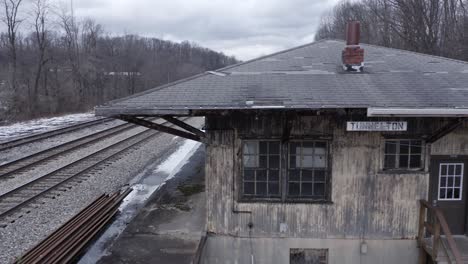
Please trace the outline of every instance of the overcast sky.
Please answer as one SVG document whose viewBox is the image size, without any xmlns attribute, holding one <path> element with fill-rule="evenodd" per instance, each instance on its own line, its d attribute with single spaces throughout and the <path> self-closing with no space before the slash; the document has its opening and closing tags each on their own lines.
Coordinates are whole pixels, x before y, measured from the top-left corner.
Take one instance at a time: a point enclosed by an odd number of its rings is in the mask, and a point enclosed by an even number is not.
<svg viewBox="0 0 468 264">
<path fill-rule="evenodd" d="M 177 41 L 187 40 L 196 42 L 203 46 L 235 56 L 241 60 L 245 60 L 312 41 L 322 14 L 331 9 L 338 0 L 192 0 L 74 0 L 75 12 L 78 17 L 89 17 L 104 25 L 108 32 L 117 34 L 132 33 Z"/>
</svg>

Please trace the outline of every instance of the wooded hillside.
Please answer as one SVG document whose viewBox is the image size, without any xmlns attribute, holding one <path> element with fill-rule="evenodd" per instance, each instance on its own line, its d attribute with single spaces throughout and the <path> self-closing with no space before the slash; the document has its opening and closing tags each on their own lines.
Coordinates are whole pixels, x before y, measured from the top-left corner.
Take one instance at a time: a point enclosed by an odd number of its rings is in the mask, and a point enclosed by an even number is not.
<svg viewBox="0 0 468 264">
<path fill-rule="evenodd" d="M 78 21 L 70 10 L 53 7 L 45 0 L 33 0 L 33 5 L 27 5 L 21 0 L 0 0 L 0 19 L 5 30 L 0 33 L 0 121 L 26 119 L 48 115 L 89 110 L 95 106 L 109 100 L 126 96 L 205 71 L 219 68 L 235 63 L 236 59 L 189 42 L 176 43 L 155 38 L 142 37 L 135 35 L 110 36 L 102 26 L 91 20 Z"/>
<path fill-rule="evenodd" d="M 383 46 L 403 49 L 468 61 L 468 20 L 467 7 L 468 1 L 464 0 L 362 0 L 358 1 L 342 1 L 328 14 L 323 17 L 320 27 L 316 35 L 316 39 L 331 38 L 344 39 L 346 22 L 350 20 L 361 20 L 361 39 L 363 43 L 375 44 Z"/>
</svg>

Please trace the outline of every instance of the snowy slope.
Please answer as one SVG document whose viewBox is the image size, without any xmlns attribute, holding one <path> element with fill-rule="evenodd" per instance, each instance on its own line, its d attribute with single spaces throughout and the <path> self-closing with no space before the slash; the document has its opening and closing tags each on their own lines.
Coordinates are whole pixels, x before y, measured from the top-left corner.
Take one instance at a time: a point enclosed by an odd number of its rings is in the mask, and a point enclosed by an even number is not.
<svg viewBox="0 0 468 264">
<path fill-rule="evenodd" d="M 15 123 L 10 125 L 4 126 L 0 126 L 0 142 L 15 138 L 44 132 L 71 125 L 82 122 L 89 121 L 96 119 L 93 112 L 87 113 L 73 114 L 56 117 L 39 119 L 23 122 Z"/>
</svg>

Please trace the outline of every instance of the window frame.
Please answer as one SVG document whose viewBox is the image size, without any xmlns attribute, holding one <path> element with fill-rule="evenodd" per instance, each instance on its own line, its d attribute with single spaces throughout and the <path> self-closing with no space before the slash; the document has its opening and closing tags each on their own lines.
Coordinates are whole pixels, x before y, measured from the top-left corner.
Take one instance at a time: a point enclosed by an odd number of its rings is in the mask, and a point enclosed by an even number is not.
<svg viewBox="0 0 468 264">
<path fill-rule="evenodd" d="M 387 172 L 412 172 L 423 171 L 425 170 L 426 152 L 426 143 L 424 139 L 418 138 L 410 138 L 404 137 L 406 138 L 384 138 L 382 142 L 382 158 L 381 167 L 382 171 Z M 401 145 L 400 141 L 420 141 L 421 143 L 420 163 L 419 167 L 415 168 L 410 168 L 411 156 L 411 151 L 409 147 L 408 154 L 408 167 L 401 167 L 399 166 L 401 151 L 400 145 Z M 395 154 L 386 154 L 386 146 L 388 141 L 399 142 Z M 386 167 L 386 157 L 389 155 L 395 156 L 395 167 Z"/>
<path fill-rule="evenodd" d="M 284 195 L 287 202 L 292 202 L 303 201 L 321 203 L 327 203 L 331 201 L 331 163 L 330 144 L 330 140 L 318 139 L 292 139 L 287 142 L 287 157 L 286 159 L 287 163 L 284 182 L 285 182 L 286 188 Z M 291 168 L 290 169 L 291 156 L 298 156 L 296 155 L 291 155 L 290 150 L 292 143 L 301 143 L 302 146 L 304 142 L 313 142 L 315 147 L 315 142 L 325 143 L 326 147 L 325 150 L 326 166 L 324 170 L 325 171 L 324 188 L 324 193 L 323 198 L 318 199 L 314 197 L 300 196 L 290 196 L 289 193 L 290 172 Z M 305 170 L 309 169 L 314 171 L 314 175 L 316 169 L 312 167 L 310 168 L 302 168 Z M 299 183 L 301 186 L 302 182 L 300 179 Z M 315 157 L 315 153 L 311 155 Z M 303 170 L 300 167 L 299 170 Z M 312 180 L 312 186 L 314 183 Z"/>
<path fill-rule="evenodd" d="M 439 166 L 438 184 L 437 187 L 438 188 L 437 193 L 437 200 L 442 201 L 462 201 L 463 199 L 463 186 L 464 182 L 463 181 L 465 176 L 464 173 L 464 165 L 466 165 L 462 162 L 446 162 L 444 163 L 440 163 Z M 449 175 L 448 172 L 448 167 L 450 166 L 461 166 L 460 184 L 456 188 L 455 183 L 455 178 L 459 176 L 457 174 L 456 176 L 456 171 L 454 171 L 454 175 Z M 459 189 L 459 198 L 453 198 L 455 189 Z M 448 186 L 448 180 L 449 176 L 453 178 L 453 186 Z M 442 174 L 442 166 L 447 166 L 447 174 L 443 175 Z M 449 189 L 453 190 L 452 191 L 452 198 L 447 198 L 447 194 Z M 444 188 L 446 192 L 445 193 L 445 198 L 441 198 L 441 189 Z M 446 177 L 446 181 L 445 186 L 441 186 L 442 182 L 441 179 L 442 177 Z"/>
<path fill-rule="evenodd" d="M 331 184 L 332 180 L 332 171 L 331 167 L 332 163 L 331 146 L 333 142 L 330 137 L 315 137 L 303 139 L 295 138 L 291 138 L 288 140 L 284 140 L 278 137 L 266 138 L 262 138 L 246 137 L 239 140 L 238 162 L 239 163 L 236 170 L 238 173 L 235 182 L 237 183 L 235 187 L 237 198 L 236 200 L 241 203 L 253 203 L 257 202 L 276 203 L 307 203 L 332 204 L 331 198 L 332 192 L 332 188 Z M 318 141 L 326 143 L 326 159 L 325 192 L 324 199 L 317 199 L 310 197 L 288 197 L 287 183 L 288 185 L 289 152 L 289 146 L 291 142 L 298 142 L 310 141 L 314 142 Z M 266 196 L 262 197 L 249 195 L 244 195 L 244 144 L 249 141 L 278 141 L 280 144 L 279 182 L 279 197 L 270 197 Z"/>
<path fill-rule="evenodd" d="M 240 175 L 238 183 L 240 198 L 243 201 L 282 201 L 282 191 L 283 187 L 282 174 L 282 152 L 283 154 L 282 144 L 281 140 L 272 138 L 273 139 L 242 139 L 241 143 L 240 156 L 241 156 L 240 161 Z M 278 173 L 279 181 L 278 179 L 279 189 L 279 196 L 272 196 L 264 195 L 266 196 L 246 195 L 244 192 L 244 173 L 245 169 L 244 164 L 244 150 L 245 142 L 279 142 L 279 162 Z M 267 153 L 267 158 L 271 155 Z M 264 169 L 268 171 L 268 168 Z M 268 180 L 267 184 L 268 186 Z M 267 178 L 268 179 L 268 175 Z"/>
</svg>

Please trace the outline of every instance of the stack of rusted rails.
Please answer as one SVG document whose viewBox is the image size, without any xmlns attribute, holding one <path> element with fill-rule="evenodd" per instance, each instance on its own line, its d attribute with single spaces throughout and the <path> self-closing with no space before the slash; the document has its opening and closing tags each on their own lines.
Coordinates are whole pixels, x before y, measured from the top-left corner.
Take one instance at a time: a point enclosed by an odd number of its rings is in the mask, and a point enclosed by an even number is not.
<svg viewBox="0 0 468 264">
<path fill-rule="evenodd" d="M 101 196 L 66 223 L 37 245 L 15 262 L 19 264 L 36 263 L 46 263 L 50 264 L 57 263 L 69 263 L 74 261 L 81 254 L 83 250 L 118 212 L 118 208 L 123 199 L 131 192 L 131 188 L 111 194 L 106 194 Z"/>
</svg>

